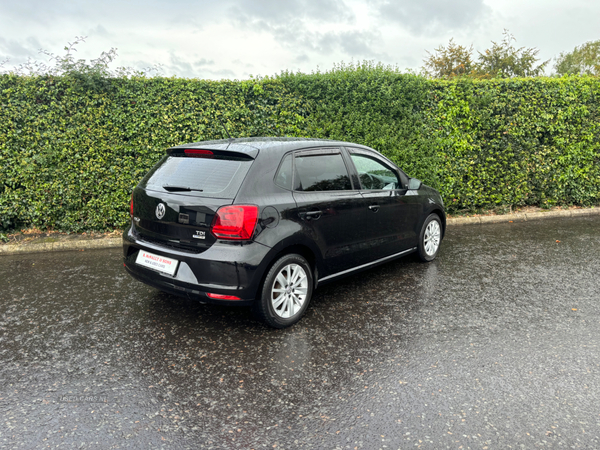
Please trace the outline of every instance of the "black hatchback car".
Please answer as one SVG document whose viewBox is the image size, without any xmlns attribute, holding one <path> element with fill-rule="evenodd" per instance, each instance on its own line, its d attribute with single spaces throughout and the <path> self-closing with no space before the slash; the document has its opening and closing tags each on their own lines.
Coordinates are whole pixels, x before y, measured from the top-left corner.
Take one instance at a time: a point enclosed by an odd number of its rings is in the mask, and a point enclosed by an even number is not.
<svg viewBox="0 0 600 450">
<path fill-rule="evenodd" d="M 260 319 L 274 327 L 281 328 L 295 324 L 304 313 L 317 285 L 414 252 L 424 261 L 432 261 L 438 253 L 446 222 L 442 198 L 437 191 L 408 176 L 380 153 L 362 145 L 337 141 L 291 138 L 244 138 L 186 144 L 168 149 L 165 156 L 143 179 L 133 191 L 130 206 L 131 224 L 124 232 L 124 262 L 127 271 L 136 279 L 164 291 L 204 302 L 251 305 Z"/>
</svg>

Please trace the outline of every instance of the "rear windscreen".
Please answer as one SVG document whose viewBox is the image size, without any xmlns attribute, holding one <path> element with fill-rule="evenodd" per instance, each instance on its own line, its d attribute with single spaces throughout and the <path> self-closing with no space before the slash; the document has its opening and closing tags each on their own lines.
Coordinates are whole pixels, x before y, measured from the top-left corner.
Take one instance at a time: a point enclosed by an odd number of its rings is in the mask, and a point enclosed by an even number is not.
<svg viewBox="0 0 600 450">
<path fill-rule="evenodd" d="M 217 196 L 223 198 L 234 198 L 243 180 L 253 161 L 249 160 L 240 160 L 201 158 L 177 156 L 167 156 L 152 169 L 144 178 L 140 184 L 141 187 L 152 190 L 170 190 L 174 188 L 182 188 L 181 194 L 208 196 Z M 191 189 L 188 193 L 183 189 Z"/>
</svg>

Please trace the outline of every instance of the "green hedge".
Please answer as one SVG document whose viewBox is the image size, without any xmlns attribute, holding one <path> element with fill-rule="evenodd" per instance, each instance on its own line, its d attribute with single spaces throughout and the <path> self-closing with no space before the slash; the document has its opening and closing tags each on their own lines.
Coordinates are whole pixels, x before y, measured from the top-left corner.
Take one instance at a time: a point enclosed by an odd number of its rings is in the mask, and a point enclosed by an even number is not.
<svg viewBox="0 0 600 450">
<path fill-rule="evenodd" d="M 67 231 L 103 230 L 124 227 L 128 219 L 127 209 L 130 191 L 169 146 L 187 142 L 227 137 L 220 120 L 233 136 L 308 136 L 347 140 L 373 146 L 398 163 L 407 172 L 440 189 L 450 212 L 523 205 L 591 205 L 600 203 L 600 79 L 583 77 L 474 81 L 432 81 L 379 65 L 340 66 L 327 73 L 304 74 L 284 73 L 275 78 L 241 81 L 208 81 L 167 78 L 111 78 L 92 83 L 69 77 L 24 77 L 0 74 L 0 231 L 32 226 Z"/>
<path fill-rule="evenodd" d="M 222 122 L 233 136 L 271 135 L 299 135 L 307 111 L 297 98 L 289 95 L 281 82 L 275 80 L 236 82 L 218 82 L 164 78 L 110 79 L 99 89 L 83 89 L 69 79 L 44 77 L 29 78 L 0 75 L 0 156 L 0 230 L 31 226 L 69 231 L 101 230 L 124 227 L 128 219 L 126 209 L 132 189 L 148 170 L 159 160 L 167 147 L 186 142 L 227 137 Z"/>
<path fill-rule="evenodd" d="M 431 83 L 431 94 L 434 100 L 431 115 L 435 122 L 434 140 L 442 161 L 439 167 L 441 188 L 449 210 L 529 205 L 549 206 L 556 205 L 598 205 L 600 201 L 600 78 L 567 78 L 538 78 L 482 81 L 464 80 L 453 82 L 436 81 Z"/>
<path fill-rule="evenodd" d="M 409 74 L 402 74 L 390 67 L 366 63 L 357 65 L 340 65 L 330 72 L 307 75 L 284 73 L 279 78 L 292 93 L 313 105 L 306 132 L 310 136 L 354 142 L 370 146 L 380 151 L 395 162 L 412 176 L 422 179 L 435 186 L 439 185 L 435 171 L 439 164 L 436 145 L 430 138 L 432 122 L 429 112 L 431 84 L 426 78 Z"/>
</svg>

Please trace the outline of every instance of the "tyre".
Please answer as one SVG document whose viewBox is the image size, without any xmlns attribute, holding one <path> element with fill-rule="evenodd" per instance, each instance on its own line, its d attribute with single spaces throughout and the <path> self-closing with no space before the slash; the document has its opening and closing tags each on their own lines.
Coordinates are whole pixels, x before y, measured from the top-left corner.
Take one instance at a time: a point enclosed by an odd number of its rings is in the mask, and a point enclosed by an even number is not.
<svg viewBox="0 0 600 450">
<path fill-rule="evenodd" d="M 258 318 L 270 326 L 277 328 L 283 328 L 288 327 L 299 321 L 307 308 L 313 293 L 313 279 L 311 267 L 303 256 L 296 254 L 288 254 L 277 260 L 272 266 L 265 277 L 260 296 L 254 306 L 254 311 Z"/>
<path fill-rule="evenodd" d="M 440 217 L 434 213 L 428 216 L 423 225 L 420 233 L 418 245 L 418 254 L 421 261 L 426 262 L 432 261 L 437 255 L 439 250 L 442 237 L 442 227 Z"/>
</svg>

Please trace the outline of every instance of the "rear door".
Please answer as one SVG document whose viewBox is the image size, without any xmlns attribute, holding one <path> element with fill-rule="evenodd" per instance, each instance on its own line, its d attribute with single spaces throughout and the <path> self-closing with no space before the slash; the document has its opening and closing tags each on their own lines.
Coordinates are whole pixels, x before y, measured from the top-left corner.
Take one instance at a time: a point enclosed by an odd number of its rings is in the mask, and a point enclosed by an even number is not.
<svg viewBox="0 0 600 450">
<path fill-rule="evenodd" d="M 365 259 L 361 243 L 365 222 L 364 200 L 358 189 L 351 181 L 346 163 L 339 148 L 323 148 L 297 152 L 294 156 L 294 186 L 293 195 L 298 207 L 298 218 L 301 222 L 321 251 L 326 272 L 323 276 L 335 273 L 360 264 Z"/>
</svg>

